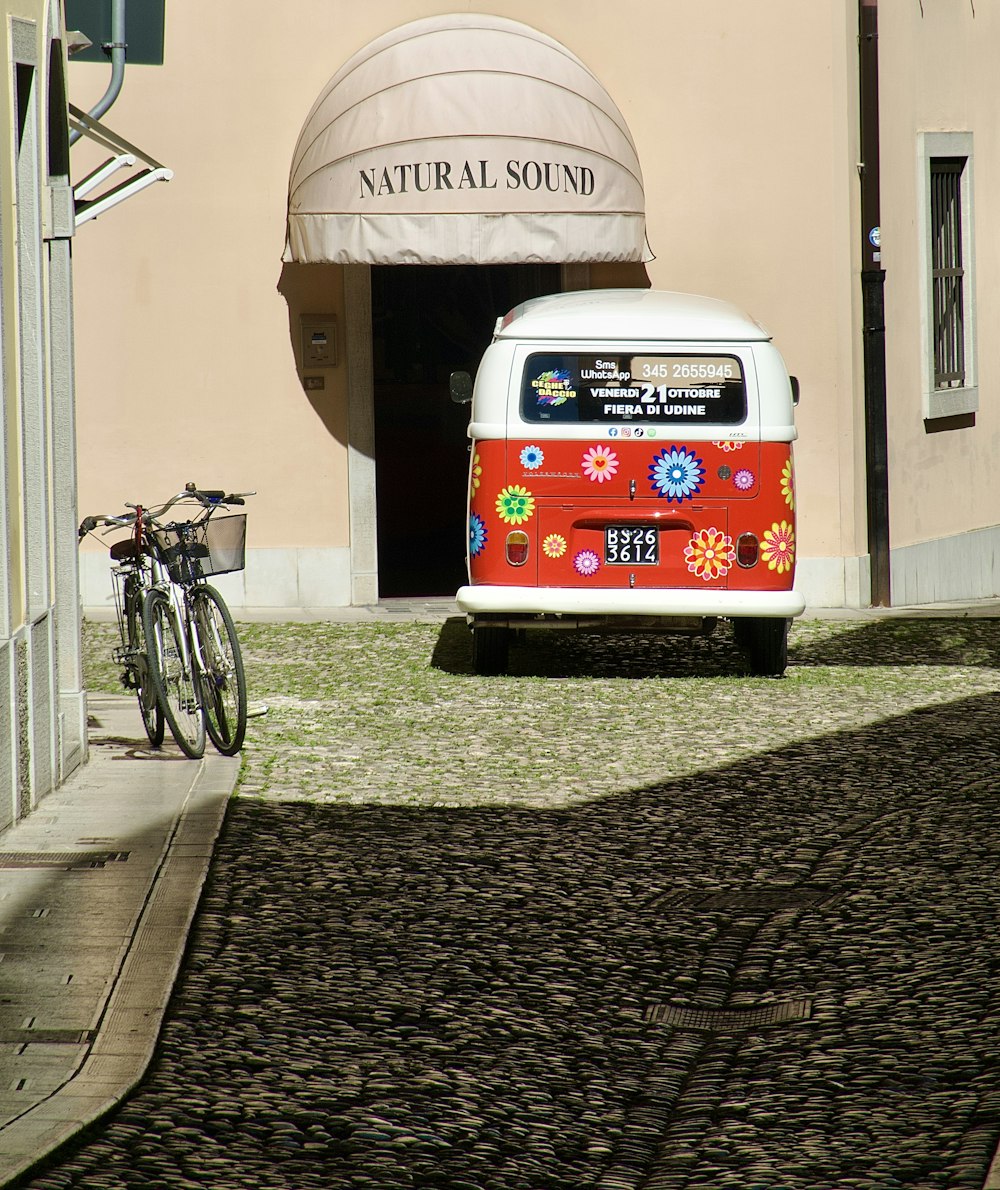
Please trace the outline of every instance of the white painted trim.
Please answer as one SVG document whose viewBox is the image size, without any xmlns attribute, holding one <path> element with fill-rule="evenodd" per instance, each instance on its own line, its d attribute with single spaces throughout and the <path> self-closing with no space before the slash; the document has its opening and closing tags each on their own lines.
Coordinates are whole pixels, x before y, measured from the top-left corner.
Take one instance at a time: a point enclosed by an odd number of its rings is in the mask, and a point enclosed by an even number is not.
<svg viewBox="0 0 1000 1190">
<path fill-rule="evenodd" d="M 892 600 L 894 606 L 910 606 L 933 603 L 991 599 L 1000 596 L 1000 525 L 994 525 L 947 537 L 940 538 L 891 550 Z"/>
<path fill-rule="evenodd" d="M 481 585 L 460 587 L 455 598 L 460 611 L 471 614 L 528 614 L 676 616 L 797 616 L 804 610 L 805 600 L 798 591 L 775 592 L 678 589 L 615 590 L 596 588 L 555 588 Z"/>
<path fill-rule="evenodd" d="M 209 580 L 220 592 L 233 610 L 245 608 L 318 608 L 352 606 L 351 551 L 346 547 L 322 549 L 295 548 L 285 549 L 247 549 L 246 568 L 240 572 L 215 576 Z M 80 554 L 81 605 L 90 613 L 114 614 L 114 602 L 108 555 L 103 551 L 87 551 Z"/>
<path fill-rule="evenodd" d="M 364 602 L 352 597 L 351 549 L 344 547 L 324 549 L 247 549 L 246 570 L 235 574 L 216 576 L 211 580 L 233 609 L 319 609 L 370 605 L 378 602 L 377 596 Z M 870 604 L 870 568 L 868 556 L 856 557 L 806 557 L 797 559 L 795 587 L 807 607 L 862 608 Z M 106 552 L 88 550 L 80 553 L 81 602 L 88 614 L 113 615 L 114 607 L 108 558 Z"/>
<path fill-rule="evenodd" d="M 376 475 L 370 266 L 353 263 L 344 267 L 345 332 L 348 373 L 348 468 L 350 527 L 350 557 L 351 603 L 361 605 L 378 602 Z"/>
</svg>

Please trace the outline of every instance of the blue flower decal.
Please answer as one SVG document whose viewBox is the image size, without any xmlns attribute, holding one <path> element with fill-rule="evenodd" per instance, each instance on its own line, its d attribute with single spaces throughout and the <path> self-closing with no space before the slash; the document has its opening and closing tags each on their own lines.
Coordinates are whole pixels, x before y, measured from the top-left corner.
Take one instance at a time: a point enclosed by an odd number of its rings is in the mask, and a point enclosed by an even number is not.
<svg viewBox="0 0 1000 1190">
<path fill-rule="evenodd" d="M 685 447 L 673 445 L 668 449 L 663 449 L 656 455 L 649 469 L 649 476 L 653 490 L 670 501 L 675 500 L 679 503 L 692 498 L 700 489 L 704 482 L 705 473 L 703 460 Z"/>
<path fill-rule="evenodd" d="M 526 470 L 534 470 L 540 467 L 544 460 L 544 454 L 541 448 L 536 445 L 527 445 L 521 451 L 519 457 L 521 463 Z"/>
<path fill-rule="evenodd" d="M 469 547 L 471 556 L 478 556 L 485 546 L 487 538 L 487 530 L 483 520 L 477 513 L 471 513 L 469 527 Z"/>
</svg>

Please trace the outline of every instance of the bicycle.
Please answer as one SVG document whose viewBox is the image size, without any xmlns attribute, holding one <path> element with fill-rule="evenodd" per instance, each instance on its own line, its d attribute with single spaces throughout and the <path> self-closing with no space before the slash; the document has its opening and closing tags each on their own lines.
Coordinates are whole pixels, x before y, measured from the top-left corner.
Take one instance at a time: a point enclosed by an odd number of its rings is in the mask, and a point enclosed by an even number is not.
<svg viewBox="0 0 1000 1190">
<path fill-rule="evenodd" d="M 239 494 L 199 489 L 191 483 L 155 511 L 135 506 L 135 525 L 141 524 L 142 556 L 149 559 L 150 582 L 140 598 L 147 681 L 177 744 L 186 755 L 197 760 L 204 752 L 207 735 L 222 754 L 234 755 L 244 743 L 247 719 L 247 688 L 236 626 L 221 594 L 204 579 L 244 568 L 246 514 L 230 514 L 212 519 L 216 512 L 231 505 L 242 505 L 252 492 Z M 164 522 L 164 514 L 177 503 L 195 501 L 201 506 L 202 514 L 192 520 Z M 128 516 L 88 518 L 81 527 L 81 536 L 89 522 L 120 525 L 132 519 Z M 140 540 L 140 530 L 134 529 L 134 540 Z"/>
<path fill-rule="evenodd" d="M 143 510 L 138 506 L 133 514 L 122 517 L 87 517 L 81 525 L 78 533 L 81 538 L 101 524 L 119 528 L 131 523 L 134 529 L 130 536 L 114 543 L 111 547 L 113 589 L 120 642 L 113 654 L 115 662 L 123 668 L 120 677 L 123 686 L 136 692 L 142 721 L 150 743 L 155 747 L 162 745 L 165 732 L 163 709 L 150 676 L 142 610 L 146 597 L 154 584 L 152 560 L 147 547 Z"/>
</svg>

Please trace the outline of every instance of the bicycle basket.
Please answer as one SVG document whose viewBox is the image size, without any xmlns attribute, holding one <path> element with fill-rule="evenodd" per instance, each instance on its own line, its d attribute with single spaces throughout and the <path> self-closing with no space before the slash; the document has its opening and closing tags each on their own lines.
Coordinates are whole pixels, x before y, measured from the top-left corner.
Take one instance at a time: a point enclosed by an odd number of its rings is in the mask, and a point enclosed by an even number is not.
<svg viewBox="0 0 1000 1190">
<path fill-rule="evenodd" d="M 206 520 L 153 531 L 153 536 L 173 582 L 183 582 L 244 569 L 245 555 L 246 513 L 226 516 L 216 516 Z"/>
</svg>

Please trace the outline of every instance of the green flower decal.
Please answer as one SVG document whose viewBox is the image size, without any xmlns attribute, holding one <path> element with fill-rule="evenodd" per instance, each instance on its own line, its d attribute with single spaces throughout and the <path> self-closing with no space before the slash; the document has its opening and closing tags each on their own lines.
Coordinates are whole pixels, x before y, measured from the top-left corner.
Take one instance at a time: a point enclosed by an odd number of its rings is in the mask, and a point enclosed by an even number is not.
<svg viewBox="0 0 1000 1190">
<path fill-rule="evenodd" d="M 510 524 L 517 525 L 524 523 L 533 515 L 534 507 L 534 498 L 528 490 L 520 485 L 510 485 L 501 490 L 496 501 L 496 510 L 502 521 Z"/>
</svg>

